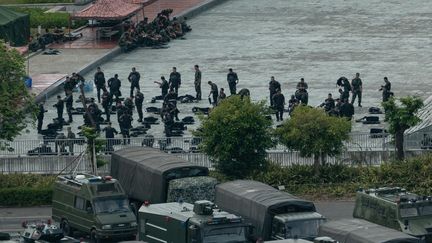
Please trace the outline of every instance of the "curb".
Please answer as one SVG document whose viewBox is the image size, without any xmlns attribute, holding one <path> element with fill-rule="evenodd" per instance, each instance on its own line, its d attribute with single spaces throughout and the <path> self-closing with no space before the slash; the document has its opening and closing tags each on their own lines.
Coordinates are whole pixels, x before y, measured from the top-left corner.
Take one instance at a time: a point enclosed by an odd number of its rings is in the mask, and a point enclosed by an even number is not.
<svg viewBox="0 0 432 243">
<path fill-rule="evenodd" d="M 121 48 L 117 46 L 101 57 L 85 65 L 78 70 L 77 73 L 83 76 L 88 73 L 93 69 L 114 58 L 122 54 Z M 195 17 L 201 13 L 210 9 L 218 5 L 228 1 L 229 0 L 207 0 L 201 4 L 184 11 L 172 17 L 182 18 L 186 17 L 191 18 Z M 59 91 L 63 88 L 63 83 L 66 78 L 64 77 L 53 84 L 39 94 L 35 98 L 35 102 L 39 102 L 43 101 L 47 99 Z"/>
</svg>

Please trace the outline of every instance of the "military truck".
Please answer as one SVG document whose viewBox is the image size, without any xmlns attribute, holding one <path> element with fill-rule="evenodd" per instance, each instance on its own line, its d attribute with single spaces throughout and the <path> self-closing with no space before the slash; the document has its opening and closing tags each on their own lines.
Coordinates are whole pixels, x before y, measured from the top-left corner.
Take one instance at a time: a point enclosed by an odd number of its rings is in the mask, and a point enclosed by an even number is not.
<svg viewBox="0 0 432 243">
<path fill-rule="evenodd" d="M 251 223 L 254 227 L 254 239 L 262 238 L 264 240 L 277 240 L 294 238 L 298 238 L 312 240 L 318 235 L 318 226 L 325 221 L 325 217 L 316 212 L 315 205 L 311 202 L 296 197 L 288 193 L 280 191 L 270 186 L 257 181 L 245 180 L 238 180 L 220 184 L 216 186 L 216 198 L 215 202 L 221 209 L 240 216 L 244 217 L 247 222 Z"/>
<path fill-rule="evenodd" d="M 329 221 L 319 227 L 319 236 L 327 236 L 332 238 L 340 243 L 419 243 L 423 242 L 421 239 L 414 237 L 396 230 L 392 229 L 379 225 L 364 220 L 358 219 L 344 219 L 340 220 Z"/>
<path fill-rule="evenodd" d="M 168 154 L 156 149 L 145 147 L 130 147 L 114 152 L 111 157 L 111 174 L 120 181 L 128 196 L 135 205 L 137 210 L 145 202 L 156 203 L 175 202 L 180 201 L 192 203 L 198 200 L 214 200 L 215 187 L 217 180 L 208 176 L 209 171 L 207 167 L 195 165 L 181 158 Z"/>
<path fill-rule="evenodd" d="M 356 200 L 353 215 L 355 218 L 359 218 L 409 234 L 417 237 L 426 238 L 428 242 L 432 242 L 432 198 L 420 196 L 406 191 L 405 189 L 397 187 L 391 188 L 383 187 L 385 188 L 363 190 L 363 188 L 356 193 Z"/>
<path fill-rule="evenodd" d="M 116 238 L 135 239 L 137 232 L 137 225 L 136 218 L 130 207 L 126 194 L 118 181 L 109 176 L 103 177 L 86 174 L 80 174 L 76 175 L 69 175 L 59 176 L 54 185 L 52 204 L 52 215 L 53 219 L 60 223 L 60 227 L 65 235 L 72 235 L 74 229 L 90 234 L 91 239 L 96 242 L 100 242 L 105 239 L 110 238 Z"/>
<path fill-rule="evenodd" d="M 250 226 L 244 223 L 242 218 L 214 208 L 214 204 L 205 200 L 196 201 L 194 205 L 187 203 L 181 203 L 145 204 L 139 209 L 139 239 L 152 243 L 158 243 L 162 242 L 171 243 L 226 243 L 230 242 L 240 243 L 249 242 L 248 237 L 250 233 Z"/>
</svg>

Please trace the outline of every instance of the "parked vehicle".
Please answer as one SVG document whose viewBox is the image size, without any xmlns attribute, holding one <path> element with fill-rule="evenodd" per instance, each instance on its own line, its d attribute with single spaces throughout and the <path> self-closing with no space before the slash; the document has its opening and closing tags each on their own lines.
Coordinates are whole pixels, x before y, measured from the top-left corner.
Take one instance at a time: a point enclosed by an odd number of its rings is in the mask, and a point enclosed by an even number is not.
<svg viewBox="0 0 432 243">
<path fill-rule="evenodd" d="M 203 200 L 197 201 L 194 205 L 187 203 L 178 203 L 146 204 L 141 207 L 139 211 L 139 239 L 152 243 L 168 242 L 183 243 L 230 243 L 228 242 L 242 243 L 249 242 L 250 226 L 244 223 L 243 218 L 215 209 L 213 202 Z"/>
<path fill-rule="evenodd" d="M 53 219 L 60 223 L 60 227 L 65 235 L 71 235 L 74 229 L 90 234 L 92 240 L 96 242 L 100 242 L 104 239 L 111 238 L 120 238 L 135 239 L 137 231 L 137 225 L 136 218 L 129 205 L 129 202 L 125 193 L 119 182 L 109 176 L 102 178 L 102 177 L 85 174 L 59 176 L 56 181 L 54 187 L 52 206 L 52 215 Z"/>
<path fill-rule="evenodd" d="M 324 216 L 316 212 L 315 205 L 311 202 L 296 197 L 288 193 L 280 191 L 270 186 L 257 181 L 245 180 L 238 180 L 220 184 L 216 186 L 216 198 L 215 202 L 221 209 L 240 216 L 244 217 L 246 221 L 254 226 L 254 238 L 261 238 L 265 240 L 278 240 L 296 238 L 311 240 L 318 236 L 318 227 L 326 220 Z"/>
</svg>

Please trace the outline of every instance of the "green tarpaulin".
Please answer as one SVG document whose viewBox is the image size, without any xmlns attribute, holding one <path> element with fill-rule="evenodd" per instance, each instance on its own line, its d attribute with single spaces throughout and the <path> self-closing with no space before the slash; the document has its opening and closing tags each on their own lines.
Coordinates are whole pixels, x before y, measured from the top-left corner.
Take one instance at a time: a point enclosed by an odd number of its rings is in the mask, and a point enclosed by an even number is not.
<svg viewBox="0 0 432 243">
<path fill-rule="evenodd" d="M 30 33 L 30 20 L 29 15 L 13 11 L 9 8 L 0 6 L 0 39 L 2 39 L 6 42 L 9 42 L 11 46 L 21 46 L 26 45 L 29 39 Z"/>
</svg>

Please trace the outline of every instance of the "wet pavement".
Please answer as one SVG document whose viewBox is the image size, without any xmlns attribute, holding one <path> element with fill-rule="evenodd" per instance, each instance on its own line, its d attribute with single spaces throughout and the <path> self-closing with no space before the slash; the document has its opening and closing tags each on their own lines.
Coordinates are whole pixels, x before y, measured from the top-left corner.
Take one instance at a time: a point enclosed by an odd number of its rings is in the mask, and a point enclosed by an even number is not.
<svg viewBox="0 0 432 243">
<path fill-rule="evenodd" d="M 193 106 L 205 107 L 209 106 L 206 98 L 209 91 L 208 80 L 214 81 L 219 87 L 228 90 L 226 75 L 228 68 L 232 67 L 238 73 L 240 81 L 237 89 L 250 88 L 253 100 L 268 99 L 268 83 L 270 76 L 275 76 L 282 84 L 283 93 L 288 101 L 290 95 L 294 93 L 296 84 L 302 76 L 309 85 L 309 102 L 313 107 L 321 104 L 329 92 L 337 94 L 336 81 L 341 75 L 351 78 L 359 71 L 363 80 L 363 109 L 356 108 L 356 118 L 361 117 L 367 113 L 367 107 L 380 105 L 381 94 L 378 90 L 383 82 L 383 77 L 387 76 L 392 83 L 392 89 L 396 96 L 417 95 L 425 98 L 432 94 L 432 84 L 429 80 L 429 71 L 432 65 L 429 61 L 432 51 L 430 47 L 432 43 L 432 16 L 428 13 L 430 2 L 426 0 L 405 1 L 401 0 L 386 1 L 372 0 L 359 1 L 351 0 L 320 1 L 316 0 L 295 1 L 291 0 L 237 0 L 227 2 L 201 14 L 188 22 L 194 30 L 185 36 L 185 40 L 177 40 L 170 42 L 167 49 L 151 49 L 143 48 L 118 56 L 102 66 L 107 79 L 117 73 L 122 81 L 122 94 L 129 94 L 129 84 L 126 79 L 131 67 L 135 66 L 141 74 L 141 86 L 146 98 L 145 107 L 152 106 L 160 107 L 161 103 L 149 104 L 151 97 L 161 94 L 158 86 L 152 83 L 162 75 L 168 77 L 172 66 L 176 66 L 182 77 L 182 84 L 179 95 L 194 94 L 193 81 L 193 64 L 199 64 L 203 73 L 203 100 L 198 104 L 180 105 L 180 118 L 190 114 Z M 47 105 L 50 111 L 46 117 L 45 123 L 56 115 L 52 107 L 55 98 L 50 98 Z M 370 128 L 383 126 L 379 125 L 370 126 L 355 124 L 353 130 L 368 132 Z M 149 135 L 162 136 L 162 125 L 149 129 Z M 83 122 L 78 117 L 72 126 L 74 129 Z M 84 77 L 91 82 L 94 71 Z M 21 138 L 35 138 L 33 132 Z M 138 116 L 134 113 L 135 121 Z"/>
</svg>

